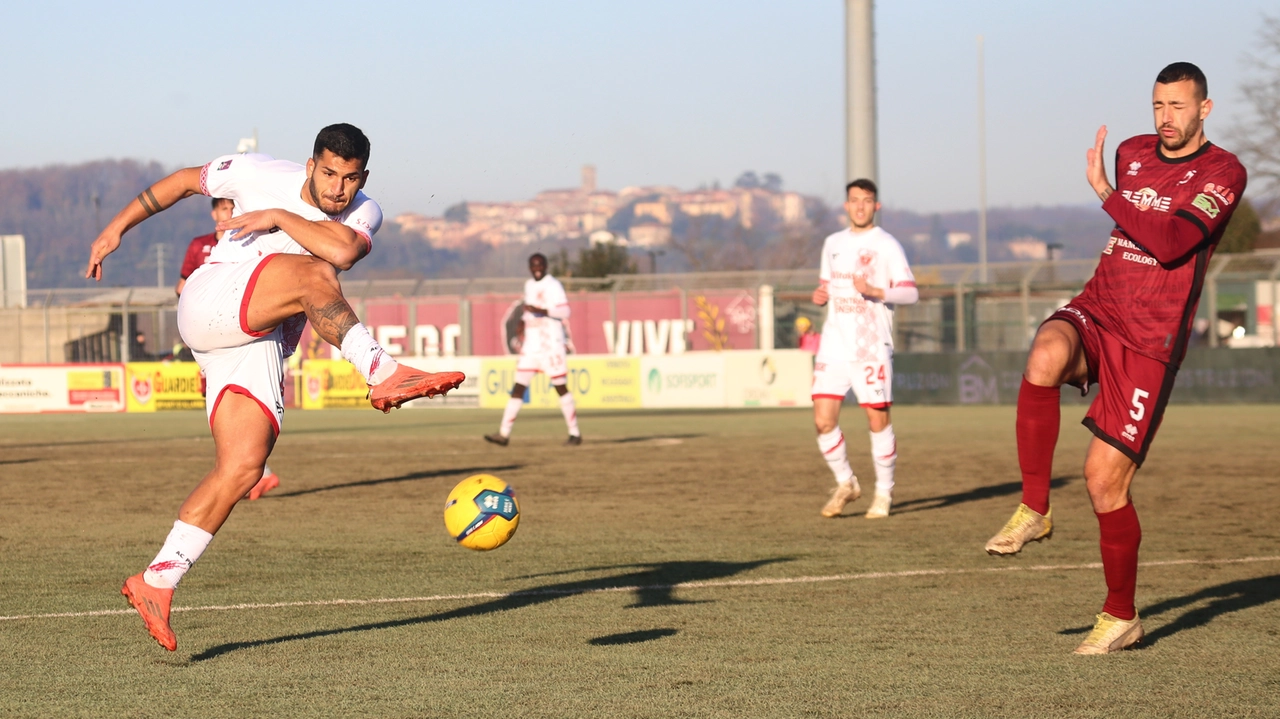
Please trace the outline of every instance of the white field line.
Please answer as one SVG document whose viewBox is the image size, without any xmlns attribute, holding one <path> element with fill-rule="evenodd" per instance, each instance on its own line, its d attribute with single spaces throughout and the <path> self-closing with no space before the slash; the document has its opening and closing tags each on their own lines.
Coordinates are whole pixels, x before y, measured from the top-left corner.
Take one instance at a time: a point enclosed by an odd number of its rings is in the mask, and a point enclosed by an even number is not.
<svg viewBox="0 0 1280 719">
<path fill-rule="evenodd" d="M 1066 571 L 1102 568 L 1100 561 L 1084 564 L 1013 566 L 978 569 L 932 569 L 776 578 L 695 581 L 678 583 L 574 589 L 541 589 L 393 598 L 341 599 L 183 607 L 174 607 L 171 612 L 224 611 L 253 610 L 298 607 L 349 606 L 477 600 L 527 596 L 577 595 L 669 589 L 695 589 L 725 587 L 764 586 L 934 576 L 1007 572 Z M 1140 567 L 1235 564 L 1280 561 L 1279 555 L 1226 559 L 1191 559 L 1142 562 Z M 0 616 L 0 621 L 108 616 L 134 614 L 135 609 L 125 609 Z"/>
</svg>

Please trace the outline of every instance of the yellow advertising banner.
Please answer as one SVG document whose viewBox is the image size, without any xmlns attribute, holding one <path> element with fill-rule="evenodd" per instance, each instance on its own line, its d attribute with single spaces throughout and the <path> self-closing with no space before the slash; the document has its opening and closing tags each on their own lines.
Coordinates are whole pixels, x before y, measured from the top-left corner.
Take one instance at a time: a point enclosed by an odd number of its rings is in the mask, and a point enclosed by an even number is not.
<svg viewBox="0 0 1280 719">
<path fill-rule="evenodd" d="M 171 410 L 204 409 L 206 400 L 201 393 L 200 369 L 196 362 L 139 362 L 125 364 L 126 408 L 127 412 L 149 412 Z"/>
<path fill-rule="evenodd" d="M 637 408 L 641 407 L 640 386 L 640 357 L 586 356 L 569 355 L 567 362 L 567 384 L 574 396 L 577 409 L 618 408 Z M 480 407 L 499 409 L 505 407 L 515 380 L 516 357 L 487 358 L 482 362 L 480 380 Z M 559 409 L 558 395 L 544 374 L 536 374 L 525 394 L 526 406 L 553 409 Z"/>
<path fill-rule="evenodd" d="M 301 408 L 306 409 L 345 408 L 362 408 L 373 409 L 367 398 L 369 389 L 363 377 L 353 364 L 344 360 L 308 359 L 303 362 L 303 370 Z"/>
</svg>

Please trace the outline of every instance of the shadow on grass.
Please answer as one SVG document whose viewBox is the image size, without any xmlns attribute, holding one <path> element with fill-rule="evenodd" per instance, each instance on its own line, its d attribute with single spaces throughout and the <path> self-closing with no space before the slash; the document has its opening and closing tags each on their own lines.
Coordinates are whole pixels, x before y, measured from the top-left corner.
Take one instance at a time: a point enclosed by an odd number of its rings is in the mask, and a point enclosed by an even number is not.
<svg viewBox="0 0 1280 719">
<path fill-rule="evenodd" d="M 636 599 L 628 608 L 699 603 L 676 598 L 673 593 L 679 584 L 720 579 L 775 563 L 793 561 L 787 557 L 746 562 L 692 561 L 665 562 L 643 565 L 623 565 L 612 569 L 640 569 L 615 576 L 551 584 L 513 592 L 499 598 L 465 607 L 416 617 L 367 623 L 341 628 L 310 631 L 257 640 L 227 643 L 212 647 L 192 656 L 191 662 L 204 661 L 241 650 L 352 633 L 412 626 L 487 615 L 541 604 L 565 597 L 601 592 L 632 592 Z"/>
<path fill-rule="evenodd" d="M 969 502 L 1021 494 L 1022 488 L 1021 480 L 997 485 L 991 485 L 953 494 L 910 500 L 894 505 L 894 514 L 899 514 L 945 508 Z M 1078 476 L 1062 476 L 1052 478 L 1050 483 L 1051 489 L 1056 490 L 1079 478 Z"/>
<path fill-rule="evenodd" d="M 698 438 L 707 436 L 703 434 L 658 434 L 652 435 L 600 440 L 598 443 L 605 444 L 624 444 L 646 442 L 655 440 L 674 439 L 680 440 Z"/>
<path fill-rule="evenodd" d="M 676 634 L 678 630 L 671 628 L 654 629 L 609 635 L 588 640 L 588 644 L 599 646 L 605 646 L 631 644 L 646 642 Z"/>
<path fill-rule="evenodd" d="M 1206 625 L 1219 616 L 1263 605 L 1280 599 L 1280 574 L 1230 582 L 1206 588 L 1194 593 L 1160 602 L 1139 610 L 1139 617 L 1148 618 L 1208 600 L 1208 605 L 1191 610 L 1153 631 L 1146 634 L 1139 648 L 1151 647 L 1163 639 L 1185 630 L 1197 628 Z M 1063 635 L 1084 634 L 1091 630 L 1093 626 L 1067 628 L 1058 633 Z"/>
<path fill-rule="evenodd" d="M 39 460 L 35 458 L 25 458 L 27 459 L 0 460 L 0 465 L 10 465 L 32 463 Z"/>
<path fill-rule="evenodd" d="M 513 464 L 503 466 L 469 467 L 412 473 L 393 477 L 358 481 L 325 486 L 287 492 L 274 493 L 263 498 L 265 499 L 295 497 L 328 491 L 418 480 L 452 476 L 499 472 L 521 469 L 523 465 Z"/>
</svg>

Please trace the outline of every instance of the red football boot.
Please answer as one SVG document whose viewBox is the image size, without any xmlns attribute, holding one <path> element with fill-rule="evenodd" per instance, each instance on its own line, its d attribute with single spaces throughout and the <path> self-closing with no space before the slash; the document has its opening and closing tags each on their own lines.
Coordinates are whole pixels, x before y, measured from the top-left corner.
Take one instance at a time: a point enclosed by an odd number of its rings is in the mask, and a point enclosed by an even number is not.
<svg viewBox="0 0 1280 719">
<path fill-rule="evenodd" d="M 140 573 L 126 579 L 121 591 L 141 616 L 150 634 L 161 646 L 170 651 L 175 651 L 177 646 L 176 636 L 169 625 L 170 607 L 174 590 L 151 587 L 144 580 Z"/>
<path fill-rule="evenodd" d="M 373 407 L 387 413 L 408 401 L 422 397 L 432 397 L 445 394 L 461 385 L 466 376 L 460 372 L 425 373 L 400 363 L 392 376 L 380 383 L 371 387 L 369 398 Z"/>
<path fill-rule="evenodd" d="M 279 485 L 279 481 L 278 476 L 274 473 L 269 473 L 260 478 L 246 496 L 249 500 L 253 501 L 258 499 Z"/>
</svg>

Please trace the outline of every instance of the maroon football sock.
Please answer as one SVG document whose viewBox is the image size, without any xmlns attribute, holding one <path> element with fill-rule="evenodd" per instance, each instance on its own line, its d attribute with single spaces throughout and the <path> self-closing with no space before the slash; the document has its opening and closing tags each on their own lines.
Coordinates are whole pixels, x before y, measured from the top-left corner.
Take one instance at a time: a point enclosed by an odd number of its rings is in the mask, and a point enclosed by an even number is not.
<svg viewBox="0 0 1280 719">
<path fill-rule="evenodd" d="M 1102 610 L 1119 619 L 1130 620 L 1136 616 L 1135 595 L 1139 545 L 1141 541 L 1141 530 L 1139 520 L 1132 502 L 1121 508 L 1110 512 L 1097 514 L 1100 530 L 1100 547 L 1108 594 Z"/>
<path fill-rule="evenodd" d="M 1060 389 L 1056 387 L 1044 387 L 1029 383 L 1024 376 L 1021 384 L 1017 405 L 1016 428 L 1018 455 L 1022 476 L 1023 489 L 1022 502 L 1037 513 L 1046 514 L 1049 507 L 1050 482 L 1053 458 L 1060 427 Z"/>
</svg>

